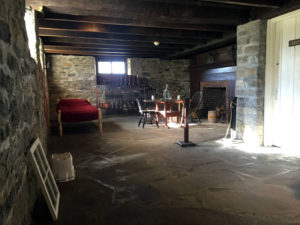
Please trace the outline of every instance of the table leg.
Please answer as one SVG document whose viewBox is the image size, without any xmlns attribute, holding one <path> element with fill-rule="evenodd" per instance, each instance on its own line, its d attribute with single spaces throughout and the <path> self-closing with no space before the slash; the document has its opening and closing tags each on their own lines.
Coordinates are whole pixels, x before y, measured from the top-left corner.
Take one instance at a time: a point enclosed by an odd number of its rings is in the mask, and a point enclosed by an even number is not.
<svg viewBox="0 0 300 225">
<path fill-rule="evenodd" d="M 164 102 L 164 117 L 165 127 L 168 127 L 167 122 L 167 104 L 168 103 Z"/>
<path fill-rule="evenodd" d="M 178 110 L 179 114 L 178 119 L 178 124 L 179 122 L 181 127 L 181 103 L 178 103 Z"/>
</svg>

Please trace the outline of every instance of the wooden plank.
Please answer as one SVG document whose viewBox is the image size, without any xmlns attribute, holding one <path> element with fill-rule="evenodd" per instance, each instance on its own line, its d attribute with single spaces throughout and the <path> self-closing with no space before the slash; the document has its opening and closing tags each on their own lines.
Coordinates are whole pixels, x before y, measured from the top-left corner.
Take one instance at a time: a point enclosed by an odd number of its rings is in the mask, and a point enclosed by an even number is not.
<svg viewBox="0 0 300 225">
<path fill-rule="evenodd" d="M 159 17 L 152 20 L 145 19 L 137 19 L 133 17 L 131 18 L 117 18 L 109 16 L 95 16 L 71 15 L 55 13 L 47 13 L 44 17 L 44 19 L 51 20 L 68 21 L 87 22 L 91 22 L 101 24 L 124 25 L 128 26 L 147 27 L 157 28 L 178 29 L 186 30 L 207 31 L 214 31 L 219 32 L 234 31 L 236 28 L 236 23 L 227 25 L 221 22 L 220 24 L 216 23 L 212 24 L 208 24 L 207 21 L 188 21 L 183 18 L 170 19 L 164 18 Z"/>
<path fill-rule="evenodd" d="M 162 54 L 160 53 L 151 53 L 147 52 L 141 53 L 118 53 L 106 52 L 88 51 L 90 52 L 83 51 L 65 50 L 59 50 L 55 49 L 53 50 L 49 49 L 48 51 L 46 48 L 45 53 L 48 54 L 57 54 L 74 55 L 93 56 L 98 56 L 117 57 L 129 57 L 134 58 L 132 57 L 149 58 L 159 58 L 165 55 Z"/>
<path fill-rule="evenodd" d="M 278 92 L 277 99 L 277 106 L 278 108 L 274 111 L 278 119 L 276 125 L 277 137 L 274 141 L 274 145 L 281 147 L 287 147 L 291 141 L 291 135 L 288 131 L 292 131 L 294 123 L 293 116 L 293 109 L 294 81 L 295 57 L 295 48 L 291 48 L 287 46 L 288 41 L 295 38 L 295 30 L 296 26 L 294 17 L 280 22 L 282 27 L 282 40 L 281 44 L 277 47 L 281 48 L 280 58 L 279 65 L 279 83 L 277 88 Z"/>
<path fill-rule="evenodd" d="M 235 25 L 243 23 L 248 20 L 248 9 L 236 9 L 203 5 L 199 6 L 184 4 L 184 5 L 154 2 L 148 2 L 137 0 L 96 0 L 86 1 L 80 0 L 74 1 L 70 4 L 70 0 L 27 0 L 27 5 L 32 5 L 36 10 L 39 6 L 43 5 L 47 12 L 53 12 L 65 14 L 78 15 L 108 17 L 123 19 L 131 19 L 145 22 L 156 23 L 168 21 L 176 24 L 185 21 L 186 23 L 203 24 L 205 23 L 210 24 L 220 24 Z"/>
<path fill-rule="evenodd" d="M 243 6 L 253 7 L 272 8 L 276 8 L 280 7 L 280 2 L 277 0 L 278 1 L 270 0 L 266 1 L 262 0 L 229 0 L 198 0 L 200 1 L 188 0 L 183 1 L 181 0 L 145 0 L 143 1 L 153 2 L 170 3 L 194 5 L 199 6 L 203 5 L 203 3 L 216 3 L 232 5 Z"/>
<path fill-rule="evenodd" d="M 278 8 L 281 6 L 280 1 L 276 0 L 201 0 L 199 1 L 209 2 L 220 3 L 225 4 L 238 5 L 254 7 L 267 8 Z"/>
<path fill-rule="evenodd" d="M 176 46 L 171 47 L 167 47 L 159 46 L 157 47 L 152 44 L 151 45 L 139 46 L 134 45 L 126 46 L 118 45 L 96 44 L 98 43 L 93 44 L 85 43 L 87 44 L 81 43 L 75 43 L 57 42 L 43 42 L 44 45 L 47 49 L 47 46 L 53 46 L 60 47 L 58 46 L 67 47 L 72 47 L 96 49 L 113 49 L 134 50 L 141 50 L 141 49 L 149 51 L 156 51 L 160 50 L 171 51 L 177 51 L 185 49 L 182 47 L 174 47 Z"/>
<path fill-rule="evenodd" d="M 221 48 L 220 48 L 203 53 L 196 55 L 191 57 L 190 64 L 190 68 L 201 67 L 212 67 L 212 66 L 216 67 L 220 67 L 222 64 L 227 63 L 232 63 L 232 65 L 235 65 L 236 51 L 236 46 L 232 45 Z"/>
<path fill-rule="evenodd" d="M 66 30 L 86 32 L 94 32 L 120 34 L 142 35 L 156 37 L 181 37 L 195 39 L 204 39 L 221 38 L 222 34 L 219 32 L 195 31 L 188 30 L 172 29 L 150 28 L 145 28 L 129 26 L 112 25 L 93 23 L 89 22 L 65 21 L 55 21 L 43 19 L 39 19 L 38 25 L 40 29 L 57 30 Z"/>
<path fill-rule="evenodd" d="M 150 51 L 142 49 L 138 50 L 135 49 L 131 50 L 117 49 L 101 49 L 83 48 L 63 46 L 45 46 L 45 48 L 44 48 L 46 51 L 51 50 L 71 51 L 82 51 L 88 53 L 88 52 L 92 52 L 111 53 L 122 53 L 130 54 L 134 53 L 141 54 L 147 53 L 160 54 L 167 54 L 171 52 L 158 49 L 155 51 Z"/>
<path fill-rule="evenodd" d="M 49 30 L 39 29 L 39 36 L 44 37 L 42 36 L 63 37 L 72 37 L 77 38 L 75 37 L 90 38 L 95 38 L 107 40 L 119 40 L 134 41 L 145 42 L 149 42 L 153 43 L 153 41 L 157 40 L 161 42 L 162 43 L 168 43 L 191 44 L 195 44 L 204 43 L 207 41 L 205 40 L 197 40 L 185 38 L 184 39 L 180 38 L 169 38 L 161 37 L 157 39 L 157 38 L 149 36 L 130 35 L 120 34 L 115 34 L 99 33 L 83 32 L 73 31 L 53 30 Z"/>
<path fill-rule="evenodd" d="M 235 33 L 231 33 L 220 40 L 212 40 L 212 41 L 205 44 L 201 44 L 190 49 L 187 49 L 181 52 L 176 53 L 168 56 L 167 58 L 169 59 L 182 58 L 187 57 L 203 52 L 207 51 L 211 49 L 214 49 L 228 45 L 234 44 L 236 41 L 236 35 Z"/>
<path fill-rule="evenodd" d="M 49 37 L 44 36 L 42 39 L 43 43 L 46 44 L 59 43 L 63 45 L 66 44 L 71 44 L 92 45 L 99 46 L 114 47 L 112 46 L 119 47 L 152 47 L 150 48 L 154 47 L 153 43 L 147 42 L 130 41 L 118 40 L 106 40 L 95 38 L 91 38 L 69 37 Z M 182 44 L 175 43 L 169 44 L 171 43 L 160 43 L 159 47 L 161 48 L 178 49 L 183 49 L 188 48 L 194 46 L 190 43 Z"/>
<path fill-rule="evenodd" d="M 289 47 L 292 47 L 300 45 L 300 39 L 295 39 L 297 40 L 293 40 L 289 41 Z"/>
<path fill-rule="evenodd" d="M 94 53 L 99 54 L 113 54 L 130 55 L 134 55 L 132 54 L 141 55 L 145 55 L 149 54 L 154 55 L 162 55 L 166 53 L 164 52 L 157 52 L 139 51 L 110 51 L 112 50 L 104 51 L 91 50 L 75 49 L 59 49 L 45 48 L 45 52 L 48 53 L 52 51 L 54 52 L 58 51 L 63 53 L 64 51 L 66 55 L 69 52 L 80 52 L 86 54 Z"/>
<path fill-rule="evenodd" d="M 119 52 L 138 52 L 142 51 L 147 52 L 158 52 L 167 54 L 170 53 L 171 53 L 176 51 L 173 49 L 152 48 L 129 48 L 109 47 L 94 47 L 93 45 L 91 46 L 74 46 L 50 45 L 44 45 L 44 49 L 50 50 L 48 49 L 69 50 L 88 51 L 100 51 Z"/>
</svg>

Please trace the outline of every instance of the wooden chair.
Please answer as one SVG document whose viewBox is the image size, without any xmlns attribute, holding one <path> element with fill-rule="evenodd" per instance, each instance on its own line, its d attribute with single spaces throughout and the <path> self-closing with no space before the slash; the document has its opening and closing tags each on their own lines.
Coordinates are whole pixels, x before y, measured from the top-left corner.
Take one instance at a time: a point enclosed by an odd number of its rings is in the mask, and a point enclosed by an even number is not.
<svg viewBox="0 0 300 225">
<path fill-rule="evenodd" d="M 136 98 L 137 103 L 139 112 L 141 115 L 139 119 L 138 126 L 139 127 L 142 121 L 143 123 L 143 129 L 145 125 L 146 124 L 153 124 L 153 122 L 154 120 L 156 124 L 158 128 L 159 127 L 158 120 L 158 112 L 155 110 L 143 109 L 139 100 L 139 99 Z"/>
<path fill-rule="evenodd" d="M 199 118 L 198 112 L 201 108 L 203 99 L 203 93 L 202 91 L 198 91 L 194 93 L 190 101 L 190 105 L 189 112 L 191 120 L 192 122 L 193 120 L 193 116 L 195 116 L 197 117 L 199 122 L 201 123 L 200 116 Z"/>
</svg>

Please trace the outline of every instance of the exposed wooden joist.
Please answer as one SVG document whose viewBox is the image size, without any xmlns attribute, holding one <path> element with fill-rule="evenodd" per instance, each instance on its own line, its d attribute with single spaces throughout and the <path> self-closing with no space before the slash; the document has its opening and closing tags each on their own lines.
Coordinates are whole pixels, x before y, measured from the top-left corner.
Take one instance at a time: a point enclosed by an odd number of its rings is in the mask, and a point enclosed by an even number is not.
<svg viewBox="0 0 300 225">
<path fill-rule="evenodd" d="M 103 56 L 122 57 L 134 57 L 151 58 L 162 57 L 163 55 L 164 54 L 146 53 L 148 52 L 142 53 L 116 53 L 106 52 L 92 51 L 86 52 L 88 51 L 77 51 L 69 50 L 67 51 L 65 50 L 49 49 L 44 51 L 47 54 L 56 54 L 75 55 L 80 55 L 89 56 L 87 55 L 96 56 Z"/>
<path fill-rule="evenodd" d="M 98 51 L 105 52 L 118 53 L 116 52 L 125 53 L 130 53 L 137 52 L 135 53 L 143 52 L 169 54 L 175 51 L 174 50 L 157 48 L 145 49 L 147 48 L 113 48 L 97 47 L 97 48 L 85 46 L 71 46 L 51 45 L 44 45 L 44 49 L 48 50 L 51 49 L 65 50 L 84 51 Z"/>
<path fill-rule="evenodd" d="M 219 32 L 195 31 L 174 29 L 150 28 L 146 28 L 127 26 L 123 26 L 102 24 L 72 21 L 56 21 L 48 20 L 41 18 L 38 23 L 40 29 L 56 30 L 57 29 L 62 30 L 66 30 L 86 32 L 100 32 L 104 33 L 125 34 L 140 35 L 158 37 L 182 37 L 194 39 L 204 39 L 221 38 L 222 34 Z"/>
<path fill-rule="evenodd" d="M 46 37 L 46 36 L 41 38 L 44 44 L 58 43 L 64 44 L 68 43 L 73 44 L 80 44 L 84 45 L 88 44 L 92 44 L 96 46 L 101 46 L 114 47 L 112 46 L 119 47 L 147 47 L 149 48 L 154 46 L 153 43 L 144 42 L 124 41 L 106 40 L 94 38 L 90 38 L 70 37 Z M 189 43 L 187 44 L 176 44 L 162 43 L 158 46 L 162 48 L 179 49 L 183 49 L 191 47 L 195 45 Z"/>
<path fill-rule="evenodd" d="M 283 0 L 283 3 L 281 7 L 277 9 L 272 10 L 268 10 L 263 8 L 256 8 L 252 10 L 251 11 L 250 18 L 251 20 L 262 19 L 268 19 L 282 15 L 292 11 L 300 9 L 300 1 L 298 0 L 291 0 L 287 1 Z"/>
<path fill-rule="evenodd" d="M 152 2 L 146 2 L 139 0 L 78 0 L 71 2 L 68 0 L 27 0 L 28 5 L 31 5 L 36 8 L 37 7 L 43 5 L 48 12 L 53 12 L 74 15 L 96 16 L 105 17 L 110 17 L 122 19 L 132 19 L 145 22 L 150 21 L 162 22 L 167 21 L 175 23 L 182 22 L 196 24 L 211 24 L 236 25 L 246 21 L 248 18 L 248 10 L 240 10 L 229 8 L 225 9 L 221 7 L 198 6 L 171 4 L 167 4 Z"/>
<path fill-rule="evenodd" d="M 87 22 L 101 24 L 107 24 L 128 26 L 147 27 L 157 28 L 176 29 L 186 30 L 205 31 L 225 32 L 230 31 L 234 31 L 236 27 L 235 25 L 230 25 L 216 24 L 218 23 L 212 24 L 205 24 L 202 20 L 202 23 L 191 22 L 185 21 L 185 19 L 176 18 L 171 21 L 166 19 L 160 19 L 156 18 L 152 19 L 141 19 L 129 18 L 127 19 L 123 18 L 121 19 L 119 18 L 99 16 L 98 17 L 94 16 L 82 16 L 76 15 L 78 16 L 71 15 L 52 13 L 47 13 L 44 17 L 44 19 L 49 20 L 68 21 Z"/>
<path fill-rule="evenodd" d="M 85 32 L 71 31 L 53 30 L 49 30 L 39 29 L 39 35 L 42 36 L 64 37 L 77 37 L 90 38 L 94 38 L 110 40 L 123 40 L 132 41 L 147 42 L 151 42 L 151 43 L 156 40 L 160 41 L 162 43 L 180 43 L 178 44 L 193 43 L 195 44 L 200 43 L 204 43 L 207 41 L 203 40 L 204 41 L 187 39 L 177 38 L 168 38 L 162 37 L 158 38 L 149 36 L 129 35 L 121 34 L 117 34 L 97 33 Z"/>
<path fill-rule="evenodd" d="M 50 48 L 45 48 L 45 51 L 60 50 L 58 51 L 67 52 L 71 51 L 78 52 L 84 52 L 87 54 L 89 54 L 91 52 L 96 52 L 100 54 L 114 54 L 131 55 L 129 54 L 146 55 L 150 54 L 153 55 L 162 55 L 166 53 L 164 52 L 157 52 L 139 51 L 130 51 L 112 50 L 101 50 L 93 49 L 95 50 L 89 49 L 71 48 L 65 49 L 57 48 L 59 49 L 52 47 L 48 47 Z"/>
<path fill-rule="evenodd" d="M 145 0 L 143 1 L 152 2 L 156 2 L 174 4 L 191 5 L 198 6 L 202 6 L 206 4 L 204 3 L 215 3 L 228 5 L 241 6 L 253 7 L 266 8 L 279 8 L 280 6 L 280 1 L 276 0 L 197 0 L 199 1 L 191 0 L 184 0 L 186 1 L 178 0 Z"/>
<path fill-rule="evenodd" d="M 169 4 L 177 4 L 183 6 L 188 5 L 193 6 L 197 6 L 201 7 L 206 6 L 222 8 L 243 9 L 242 10 L 246 9 L 244 8 L 249 8 L 249 7 L 241 5 L 225 4 L 217 3 L 213 2 L 209 2 L 198 0 L 184 0 L 186 1 L 180 0 L 144 0 L 142 1 L 151 2 L 157 2 Z"/>
<path fill-rule="evenodd" d="M 105 45 L 85 44 L 67 43 L 63 43 L 57 42 L 59 43 L 53 42 L 46 42 L 45 41 L 44 46 L 62 46 L 66 48 L 68 47 L 70 48 L 74 47 L 90 49 L 104 49 L 108 50 L 108 49 L 112 50 L 116 49 L 131 50 L 136 50 L 155 51 L 163 51 L 172 52 L 181 51 L 185 49 L 183 48 L 173 48 L 157 46 L 157 47 L 153 45 L 154 46 L 121 46 L 109 45 Z"/>
<path fill-rule="evenodd" d="M 187 49 L 181 52 L 176 53 L 168 56 L 167 59 L 186 58 L 199 53 L 207 51 L 210 49 L 213 49 L 236 43 L 236 34 L 234 33 L 228 35 L 221 40 L 211 40 L 213 41 L 206 43 L 208 44 L 200 45 L 196 46 L 190 49 Z"/>
<path fill-rule="evenodd" d="M 279 8 L 280 6 L 281 5 L 279 0 L 201 0 L 199 1 L 210 2 L 226 4 L 238 5 L 254 7 L 269 8 Z"/>
</svg>

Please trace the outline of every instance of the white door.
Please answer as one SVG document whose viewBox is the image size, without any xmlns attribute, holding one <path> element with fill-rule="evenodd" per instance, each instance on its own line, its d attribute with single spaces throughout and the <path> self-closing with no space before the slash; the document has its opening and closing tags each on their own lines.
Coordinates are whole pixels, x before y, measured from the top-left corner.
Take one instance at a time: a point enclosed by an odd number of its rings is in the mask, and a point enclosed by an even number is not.
<svg viewBox="0 0 300 225">
<path fill-rule="evenodd" d="M 300 139 L 300 83 L 300 46 L 289 46 L 289 42 L 292 40 L 300 39 L 300 10 L 268 21 L 267 46 L 266 87 L 265 104 L 265 145 L 273 145 L 286 148 L 294 148 Z"/>
</svg>

